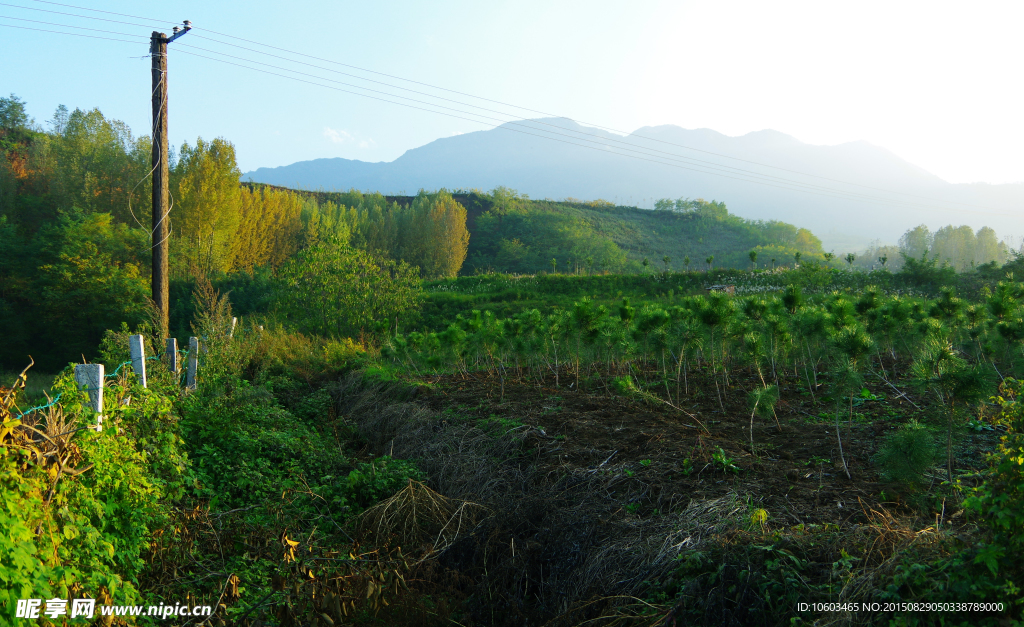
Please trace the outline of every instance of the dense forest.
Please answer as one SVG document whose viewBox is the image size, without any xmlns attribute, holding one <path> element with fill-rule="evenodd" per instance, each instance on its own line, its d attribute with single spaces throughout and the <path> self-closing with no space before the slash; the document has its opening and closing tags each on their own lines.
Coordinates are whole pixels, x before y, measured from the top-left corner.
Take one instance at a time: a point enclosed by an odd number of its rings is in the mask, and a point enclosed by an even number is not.
<svg viewBox="0 0 1024 627">
<path fill-rule="evenodd" d="M 29 121 L 21 101 L 13 96 L 0 101 L 0 320 L 9 338 L 0 349 L 0 363 L 12 368 L 31 352 L 48 368 L 58 368 L 70 359 L 94 354 L 104 331 L 124 323 L 134 326 L 150 319 L 148 310 L 151 206 L 148 182 L 150 146 L 148 137 L 136 138 L 122 122 L 108 120 L 98 111 L 58 109 L 45 132 Z M 285 190 L 240 185 L 233 145 L 221 138 L 208 142 L 201 139 L 178 150 L 171 167 L 171 274 L 176 294 L 198 276 L 230 277 L 282 270 L 301 250 L 337 246 L 354 261 L 366 255 L 387 257 L 399 273 L 408 265 L 424 278 L 454 277 L 464 262 L 468 240 L 465 209 L 446 192 L 421 193 L 404 207 L 375 194 L 346 193 L 343 206 Z M 178 320 L 178 330 L 187 330 L 188 320 Z"/>
</svg>

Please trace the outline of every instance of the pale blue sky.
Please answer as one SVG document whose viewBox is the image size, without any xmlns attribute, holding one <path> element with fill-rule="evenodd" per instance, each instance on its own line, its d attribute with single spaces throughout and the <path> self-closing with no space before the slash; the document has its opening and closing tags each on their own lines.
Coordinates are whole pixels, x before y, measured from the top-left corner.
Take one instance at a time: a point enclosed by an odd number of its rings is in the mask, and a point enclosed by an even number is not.
<svg viewBox="0 0 1024 627">
<path fill-rule="evenodd" d="M 72 30 L 10 19 L 21 18 L 148 36 L 152 28 L 188 19 L 198 28 L 170 46 L 171 142 L 223 136 L 235 143 L 243 171 L 325 156 L 391 161 L 406 150 L 452 134 L 483 129 L 488 125 L 405 108 L 183 54 L 198 46 L 279 65 L 285 62 L 201 39 L 208 29 L 324 58 L 627 131 L 646 125 L 674 124 L 688 128 L 708 127 L 733 136 L 770 127 L 818 145 L 863 139 L 884 147 L 952 182 L 1007 182 L 1024 180 L 1024 108 L 1018 63 L 1024 56 L 1024 2 L 663 2 L 654 0 L 623 2 L 387 2 L 241 2 L 65 0 L 69 4 L 169 21 L 152 23 L 27 0 L 6 0 L 0 7 L 0 24 Z M 57 104 L 83 108 L 99 107 L 106 115 L 126 121 L 137 134 L 148 133 L 150 77 L 146 46 L 0 27 L 0 94 L 17 93 L 40 123 L 50 117 Z M 101 22 L 7 6 L 15 5 L 129 21 L 140 26 Z M 295 69 L 350 83 L 357 79 L 290 64 Z"/>
</svg>

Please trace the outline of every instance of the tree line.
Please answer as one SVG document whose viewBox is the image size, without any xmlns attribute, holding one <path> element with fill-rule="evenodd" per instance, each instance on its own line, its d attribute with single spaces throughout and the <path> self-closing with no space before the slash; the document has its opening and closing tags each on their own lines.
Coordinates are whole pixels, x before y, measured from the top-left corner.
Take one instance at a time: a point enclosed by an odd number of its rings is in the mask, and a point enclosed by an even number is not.
<svg viewBox="0 0 1024 627">
<path fill-rule="evenodd" d="M 905 232 L 896 245 L 874 244 L 855 257 L 854 266 L 862 270 L 885 267 L 898 271 L 911 259 L 917 262 L 933 261 L 940 266 L 947 266 L 957 272 L 966 272 L 990 264 L 1000 265 L 1010 259 L 1016 251 L 1004 240 L 1000 240 L 992 227 L 982 227 L 976 231 L 968 225 L 947 225 L 932 232 L 927 226 L 922 224 Z"/>
<path fill-rule="evenodd" d="M 148 320 L 151 250 L 150 137 L 136 137 L 125 123 L 105 117 L 97 108 L 88 111 L 59 107 L 45 128 L 28 118 L 24 102 L 15 96 L 0 99 L 0 322 L 9 334 L 0 352 L 0 363 L 12 368 L 29 354 L 60 354 L 73 358 L 94 353 L 104 330 L 126 323 L 133 327 Z M 315 195 L 266 186 L 241 184 L 234 146 L 223 137 L 209 141 L 199 138 L 171 154 L 170 175 L 171 208 L 169 215 L 172 282 L 259 272 L 277 273 L 302 251 L 322 247 L 337 248 L 346 267 L 401 267 L 400 276 L 432 279 L 456 276 L 465 260 L 469 240 L 465 210 L 447 191 L 421 192 L 407 206 L 385 200 L 380 194 L 347 193 L 342 202 L 320 202 Z"/>
</svg>

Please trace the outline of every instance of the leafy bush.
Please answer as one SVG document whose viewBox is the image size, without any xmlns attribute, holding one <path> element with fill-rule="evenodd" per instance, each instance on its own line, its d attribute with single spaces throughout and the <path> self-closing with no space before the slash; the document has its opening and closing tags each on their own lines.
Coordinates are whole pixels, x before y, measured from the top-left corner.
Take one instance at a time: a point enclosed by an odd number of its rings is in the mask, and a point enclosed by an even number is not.
<svg viewBox="0 0 1024 627">
<path fill-rule="evenodd" d="M 376 257 L 335 241 L 329 244 L 319 244 L 301 252 L 284 265 L 279 273 L 280 283 L 277 302 L 278 311 L 303 332 L 336 338 L 363 332 L 380 332 L 379 323 L 386 328 L 396 317 L 418 306 L 421 298 L 420 280 L 415 269 L 404 263 Z"/>
<path fill-rule="evenodd" d="M 1024 382 L 1007 378 L 1000 387 L 1000 395 L 994 398 L 1000 409 L 999 421 L 1008 429 L 997 452 L 992 455 L 992 470 L 988 478 L 965 502 L 966 506 L 979 514 L 987 527 L 989 536 L 976 555 L 975 563 L 986 566 L 992 579 L 986 583 L 1009 599 L 1014 599 L 1019 612 L 1024 603 L 1024 570 L 1019 559 L 1024 552 L 1024 403 L 1021 398 Z"/>
<path fill-rule="evenodd" d="M 173 423 L 162 418 L 170 399 L 158 389 L 144 390 L 133 384 L 127 369 L 107 387 L 108 408 L 101 433 L 83 427 L 95 423 L 95 415 L 82 407 L 86 394 L 78 389 L 69 366 L 54 382 L 53 391 L 61 395 L 61 405 L 15 418 L 11 407 L 0 405 L 0 529 L 0 603 L 4 608 L 0 623 L 12 622 L 17 598 L 96 598 L 100 603 L 133 604 L 143 601 L 139 581 L 154 533 L 165 527 L 170 513 L 165 501 L 179 495 L 188 476 L 188 465 Z M 130 396 L 131 404 L 120 402 Z"/>
<path fill-rule="evenodd" d="M 351 467 L 340 451 L 311 427 L 280 406 L 270 391 L 245 381 L 226 379 L 220 380 L 205 380 L 203 386 L 181 404 L 183 437 L 191 444 L 191 455 L 199 483 L 198 495 L 210 499 L 217 498 L 222 505 L 238 507 L 264 502 L 285 490 L 302 487 L 304 481 L 331 494 L 319 493 L 330 501 L 336 499 L 344 507 L 346 489 L 336 478 L 345 476 Z"/>
<path fill-rule="evenodd" d="M 934 437 L 926 427 L 915 420 L 911 420 L 886 438 L 875 457 L 874 461 L 879 467 L 879 471 L 884 480 L 913 486 L 921 481 L 923 473 L 935 462 L 937 449 Z"/>
</svg>

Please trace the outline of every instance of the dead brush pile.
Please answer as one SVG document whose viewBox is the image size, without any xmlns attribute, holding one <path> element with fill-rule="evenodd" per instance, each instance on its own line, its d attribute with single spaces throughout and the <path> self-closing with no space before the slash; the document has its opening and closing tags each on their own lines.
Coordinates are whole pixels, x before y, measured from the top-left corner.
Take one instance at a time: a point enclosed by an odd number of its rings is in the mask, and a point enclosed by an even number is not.
<svg viewBox="0 0 1024 627">
<path fill-rule="evenodd" d="M 566 466 L 556 472 L 539 470 L 538 458 L 557 456 L 560 443 L 523 425 L 496 434 L 475 424 L 410 403 L 409 387 L 385 383 L 367 384 L 355 375 L 336 384 L 332 390 L 340 414 L 354 422 L 375 453 L 416 460 L 434 491 L 412 482 L 405 490 L 365 513 L 359 527 L 380 542 L 390 537 L 406 546 L 419 546 L 443 572 L 457 572 L 463 581 L 472 582 L 466 604 L 474 624 L 501 625 L 653 624 L 671 608 L 639 600 L 651 585 L 668 577 L 680 552 L 697 550 L 717 535 L 742 524 L 745 510 L 737 495 L 692 502 L 678 514 L 644 518 L 621 515 L 623 498 L 641 497 L 646 487 L 611 464 L 584 470 Z"/>
<path fill-rule="evenodd" d="M 82 429 L 67 417 L 60 405 L 51 405 L 42 410 L 19 413 L 15 402 L 19 392 L 25 389 L 27 371 L 32 367 L 34 361 L 21 372 L 11 387 L 0 386 L 0 445 L 25 452 L 25 468 L 30 465 L 50 469 L 51 484 L 49 492 L 50 497 L 62 476 L 76 476 L 90 469 L 91 465 L 80 468 L 74 468 L 83 459 L 79 448 L 72 440 L 72 435 Z"/>
<path fill-rule="evenodd" d="M 391 537 L 401 546 L 413 548 L 426 559 L 449 548 L 464 532 L 472 530 L 481 518 L 489 514 L 487 508 L 474 503 L 447 498 L 419 482 L 410 479 L 407 487 L 364 512 L 358 521 L 358 531 L 362 536 Z"/>
</svg>

